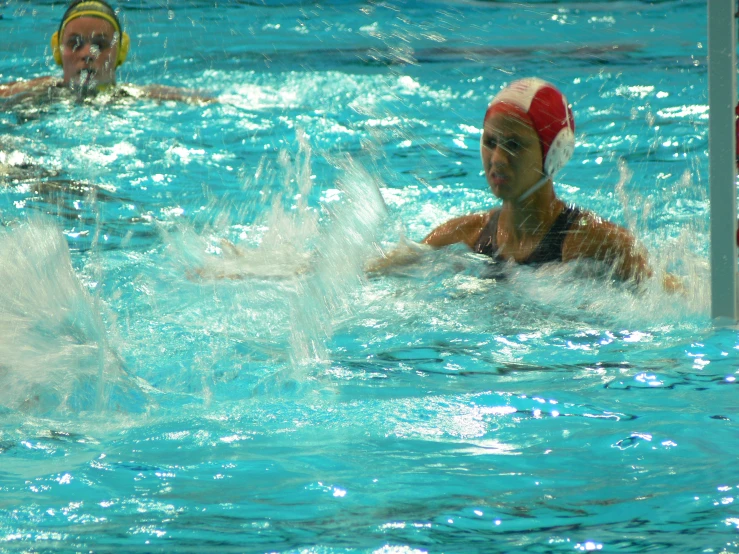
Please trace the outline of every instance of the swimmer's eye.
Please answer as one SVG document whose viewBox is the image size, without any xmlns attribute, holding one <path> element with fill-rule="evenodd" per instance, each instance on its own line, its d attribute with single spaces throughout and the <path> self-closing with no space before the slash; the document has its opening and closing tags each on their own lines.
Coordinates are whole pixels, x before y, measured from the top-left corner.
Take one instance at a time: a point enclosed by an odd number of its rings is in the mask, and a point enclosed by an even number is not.
<svg viewBox="0 0 739 554">
<path fill-rule="evenodd" d="M 491 150 L 495 149 L 497 145 L 497 140 L 493 137 L 488 137 L 483 139 L 483 145 L 487 148 Z"/>
<path fill-rule="evenodd" d="M 494 137 L 489 137 L 483 140 L 483 143 L 486 148 L 493 150 L 496 148 L 500 148 L 510 155 L 516 155 L 520 153 L 523 148 L 521 142 L 516 139 L 505 139 L 501 141 Z"/>
<path fill-rule="evenodd" d="M 520 142 L 516 139 L 508 139 L 504 143 L 500 145 L 507 153 L 512 154 L 518 154 L 522 150 L 522 146 Z"/>
<path fill-rule="evenodd" d="M 112 41 L 104 37 L 100 36 L 101 37 L 94 37 L 90 42 L 92 53 L 98 53 L 107 50 L 112 46 Z M 74 35 L 67 40 L 66 47 L 74 52 L 78 51 L 81 48 L 88 42 L 78 35 Z"/>
<path fill-rule="evenodd" d="M 112 45 L 112 41 L 109 40 L 103 37 L 98 37 L 100 38 L 95 38 L 91 41 L 91 45 L 99 49 L 99 51 L 103 51 L 109 49 Z"/>
<path fill-rule="evenodd" d="M 84 46 L 84 42 L 80 36 L 72 36 L 67 40 L 66 44 L 67 48 L 75 52 Z"/>
</svg>

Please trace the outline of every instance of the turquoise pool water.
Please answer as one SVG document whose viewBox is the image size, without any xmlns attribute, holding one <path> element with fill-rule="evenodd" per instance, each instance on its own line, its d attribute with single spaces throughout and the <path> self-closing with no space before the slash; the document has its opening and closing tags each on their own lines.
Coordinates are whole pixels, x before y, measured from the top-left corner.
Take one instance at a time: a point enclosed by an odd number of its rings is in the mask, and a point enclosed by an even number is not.
<svg viewBox="0 0 739 554">
<path fill-rule="evenodd" d="M 133 44 L 121 81 L 200 88 L 222 102 L 206 106 L 102 98 L 79 105 L 68 99 L 37 106 L 0 106 L 1 216 L 0 259 L 0 549 L 5 551 L 442 552 L 737 552 L 737 332 L 713 327 L 708 316 L 707 108 L 705 2 L 435 2 L 221 3 L 126 1 L 122 14 Z M 478 164 L 479 121 L 491 96 L 513 78 L 533 75 L 554 81 L 572 101 L 577 125 L 577 151 L 556 185 L 562 197 L 631 228 L 649 250 L 656 272 L 671 270 L 686 280 L 686 295 L 673 297 L 650 285 L 637 290 L 609 282 L 594 267 L 509 268 L 506 280 L 487 279 L 485 262 L 460 249 L 442 250 L 387 275 L 366 277 L 363 263 L 407 237 L 415 241 L 452 216 L 493 206 Z M 0 1 L 0 82 L 58 71 L 50 63 L 47 35 L 64 11 L 61 3 Z M 242 252 L 236 256 L 221 240 L 231 240 Z"/>
</svg>

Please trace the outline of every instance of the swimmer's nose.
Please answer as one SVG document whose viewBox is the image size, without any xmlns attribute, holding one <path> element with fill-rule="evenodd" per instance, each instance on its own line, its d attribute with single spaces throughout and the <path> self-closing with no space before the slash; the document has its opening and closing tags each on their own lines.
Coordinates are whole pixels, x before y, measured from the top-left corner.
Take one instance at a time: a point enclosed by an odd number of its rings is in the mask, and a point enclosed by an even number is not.
<svg viewBox="0 0 739 554">
<path fill-rule="evenodd" d="M 93 44 L 87 43 L 80 49 L 80 55 L 85 62 L 88 63 L 93 62 L 99 57 L 100 51 L 99 47 Z"/>
<path fill-rule="evenodd" d="M 491 165 L 494 167 L 500 165 L 508 165 L 510 153 L 500 146 L 496 146 L 493 150 L 491 157 Z"/>
</svg>

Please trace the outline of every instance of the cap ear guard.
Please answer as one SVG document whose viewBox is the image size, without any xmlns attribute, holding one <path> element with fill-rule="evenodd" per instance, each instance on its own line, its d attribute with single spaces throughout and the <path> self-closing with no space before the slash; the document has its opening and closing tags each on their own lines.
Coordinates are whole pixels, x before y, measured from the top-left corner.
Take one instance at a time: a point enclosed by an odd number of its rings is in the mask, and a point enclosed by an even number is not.
<svg viewBox="0 0 739 554">
<path fill-rule="evenodd" d="M 130 46 L 130 40 L 129 35 L 123 31 L 121 39 L 118 45 L 118 49 L 116 61 L 116 68 L 125 62 Z M 52 55 L 57 65 L 62 66 L 63 64 L 61 51 L 61 47 L 59 43 L 59 33 L 58 31 L 52 34 L 51 41 Z"/>
<path fill-rule="evenodd" d="M 489 106 L 484 120 L 497 111 L 515 114 L 530 125 L 538 135 L 543 155 L 542 168 L 544 174 L 552 178 L 570 159 L 574 150 L 574 119 L 565 96 L 551 84 L 538 78 L 525 78 L 513 82 L 498 93 Z"/>
<path fill-rule="evenodd" d="M 59 42 L 59 35 L 58 31 L 53 33 L 51 40 L 52 55 L 57 65 L 62 66 L 62 59 L 60 47 Z"/>
<path fill-rule="evenodd" d="M 552 177 L 562 169 L 571 158 L 574 151 L 575 139 L 573 130 L 569 126 L 560 130 L 552 141 L 543 164 L 543 168 L 546 175 Z"/>
<path fill-rule="evenodd" d="M 130 40 L 129 36 L 126 32 L 122 32 L 120 42 L 118 46 L 118 52 L 116 62 L 116 67 L 120 66 L 125 62 L 130 46 Z"/>
</svg>

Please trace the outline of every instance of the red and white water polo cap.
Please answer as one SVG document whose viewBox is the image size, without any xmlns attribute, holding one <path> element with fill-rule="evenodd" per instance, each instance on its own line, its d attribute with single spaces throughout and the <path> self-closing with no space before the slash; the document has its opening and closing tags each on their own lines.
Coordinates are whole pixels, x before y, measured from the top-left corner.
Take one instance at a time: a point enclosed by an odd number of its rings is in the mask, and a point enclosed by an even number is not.
<svg viewBox="0 0 739 554">
<path fill-rule="evenodd" d="M 492 114 L 501 112 L 515 115 L 532 126 L 538 135 L 542 149 L 544 173 L 551 178 L 568 162 L 574 152 L 574 119 L 565 96 L 551 84 L 538 78 L 526 78 L 515 81 L 499 92 L 489 105 L 485 117 L 486 121 Z"/>
</svg>

